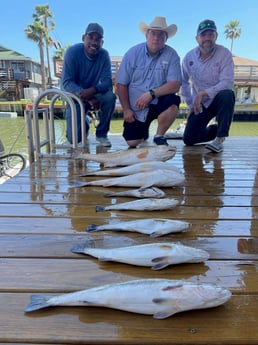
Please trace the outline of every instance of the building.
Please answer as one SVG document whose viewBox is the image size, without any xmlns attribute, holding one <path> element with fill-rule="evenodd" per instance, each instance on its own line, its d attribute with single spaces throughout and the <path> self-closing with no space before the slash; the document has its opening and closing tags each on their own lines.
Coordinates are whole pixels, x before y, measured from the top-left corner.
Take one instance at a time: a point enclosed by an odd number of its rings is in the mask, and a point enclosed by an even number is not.
<svg viewBox="0 0 258 345">
<path fill-rule="evenodd" d="M 23 98 L 29 98 L 34 99 L 33 94 L 37 96 L 42 87 L 41 68 L 40 63 L 35 62 L 30 58 L 10 49 L 0 46 L 0 99 L 15 100 Z M 258 61 L 248 59 L 235 56 L 233 57 L 235 68 L 235 83 L 236 101 L 238 104 L 249 103 L 258 103 Z M 113 84 L 115 90 L 115 81 L 117 72 L 122 59 L 122 56 L 111 56 L 111 64 Z M 54 71 L 55 77 L 60 78 L 62 70 L 62 60 L 56 59 L 54 62 Z M 47 68 L 46 69 L 46 75 L 48 75 Z"/>
<path fill-rule="evenodd" d="M 2 46 L 0 46 L 0 99 L 11 100 L 19 100 L 24 98 L 28 98 L 27 95 L 32 96 L 29 98 L 34 98 L 38 93 L 41 89 L 42 85 L 41 68 L 40 63 L 34 61 L 30 58 L 23 55 L 15 51 Z M 47 74 L 47 68 L 46 71 Z"/>
</svg>

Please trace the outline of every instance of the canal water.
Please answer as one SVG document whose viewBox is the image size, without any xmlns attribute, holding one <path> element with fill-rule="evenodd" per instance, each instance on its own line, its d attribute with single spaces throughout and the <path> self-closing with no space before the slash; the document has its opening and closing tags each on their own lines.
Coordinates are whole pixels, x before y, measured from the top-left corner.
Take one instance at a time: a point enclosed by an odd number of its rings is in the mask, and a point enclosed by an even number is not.
<svg viewBox="0 0 258 345">
<path fill-rule="evenodd" d="M 0 138 L 5 148 L 5 152 L 18 152 L 27 155 L 28 153 L 27 147 L 26 130 L 25 122 L 23 117 L 12 118 L 0 117 Z M 258 121 L 256 122 L 233 122 L 231 126 L 230 136 L 258 136 Z M 66 124 L 65 120 L 55 120 L 56 140 L 59 144 L 66 141 Z M 122 119 L 115 119 L 111 121 L 111 125 L 110 134 L 117 134 L 122 133 Z M 150 133 L 152 136 L 155 132 L 156 125 L 154 121 L 150 129 Z M 171 128 L 172 129 L 176 128 L 183 120 L 177 119 Z M 91 125 L 90 134 L 95 132 L 94 126 L 92 123 Z M 43 121 L 40 121 L 40 125 L 43 125 Z M 43 133 L 43 129 L 39 132 Z"/>
</svg>

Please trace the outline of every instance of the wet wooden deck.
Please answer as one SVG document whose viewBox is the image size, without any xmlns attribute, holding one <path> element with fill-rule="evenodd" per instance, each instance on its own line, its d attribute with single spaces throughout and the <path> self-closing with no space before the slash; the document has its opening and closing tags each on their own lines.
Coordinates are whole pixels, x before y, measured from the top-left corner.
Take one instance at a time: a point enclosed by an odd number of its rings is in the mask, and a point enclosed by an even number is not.
<svg viewBox="0 0 258 345">
<path fill-rule="evenodd" d="M 185 173 L 186 179 L 183 188 L 165 189 L 166 195 L 180 199 L 180 205 L 171 210 L 150 213 L 117 211 L 96 213 L 94 206 L 108 204 L 112 201 L 104 196 L 105 188 L 99 187 L 71 188 L 81 172 L 100 168 L 98 163 L 77 161 L 65 159 L 44 159 L 34 164 L 19 175 L 0 186 L 0 344 L 150 344 L 258 344 L 258 164 L 258 137 L 231 137 L 226 141 L 224 153 L 218 154 L 208 153 L 204 147 L 185 147 L 180 140 L 171 140 L 170 144 L 177 147 L 176 156 L 170 161 Z M 23 309 L 29 304 L 30 295 L 36 293 L 60 294 L 113 282 L 152 277 L 216 283 L 230 289 L 234 296 L 224 305 L 216 308 L 180 313 L 163 320 L 157 320 L 152 317 L 104 308 L 72 307 L 51 308 L 24 315 Z M 99 263 L 96 259 L 70 252 L 72 247 L 93 238 L 98 245 L 107 247 L 152 242 L 150 237 L 136 233 L 100 232 L 89 234 L 84 229 L 91 223 L 101 224 L 108 223 L 111 219 L 122 220 L 156 216 L 189 221 L 192 227 L 186 232 L 159 237 L 157 241 L 178 241 L 207 250 L 211 258 L 203 264 L 187 264 L 169 267 L 159 271 L 110 262 Z M 113 147 L 109 151 L 127 148 L 120 137 L 112 137 Z M 94 143 L 89 146 L 92 153 L 97 151 Z M 128 201 L 128 198 L 121 198 L 117 201 Z M 112 192 L 123 188 L 111 188 Z"/>
</svg>

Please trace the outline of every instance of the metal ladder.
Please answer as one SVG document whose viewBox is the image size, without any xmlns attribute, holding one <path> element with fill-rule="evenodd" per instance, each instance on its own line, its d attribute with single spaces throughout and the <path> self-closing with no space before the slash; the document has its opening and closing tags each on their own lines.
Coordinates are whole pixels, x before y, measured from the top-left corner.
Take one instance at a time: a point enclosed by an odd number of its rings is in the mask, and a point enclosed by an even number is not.
<svg viewBox="0 0 258 345">
<path fill-rule="evenodd" d="M 54 105 L 57 99 L 60 97 L 66 101 L 71 106 L 72 126 L 72 132 L 73 144 L 68 146 L 76 150 L 78 146 L 77 129 L 77 117 L 76 108 L 73 100 L 76 100 L 80 104 L 82 136 L 82 144 L 85 148 L 87 140 L 86 133 L 85 112 L 84 106 L 80 98 L 73 94 L 62 91 L 58 89 L 47 89 L 36 98 L 33 104 L 33 110 L 24 110 L 24 116 L 26 127 L 29 162 L 31 163 L 41 158 L 54 155 L 57 148 L 65 148 L 65 145 L 56 144 L 54 118 Z M 45 97 L 50 95 L 52 96 L 50 104 L 44 108 L 39 108 L 40 101 Z M 42 136 L 40 132 L 39 119 L 39 113 L 43 114 L 44 129 L 43 140 L 40 139 Z M 42 153 L 42 147 L 46 146 L 46 153 Z M 65 157 L 68 155 L 61 155 Z"/>
</svg>

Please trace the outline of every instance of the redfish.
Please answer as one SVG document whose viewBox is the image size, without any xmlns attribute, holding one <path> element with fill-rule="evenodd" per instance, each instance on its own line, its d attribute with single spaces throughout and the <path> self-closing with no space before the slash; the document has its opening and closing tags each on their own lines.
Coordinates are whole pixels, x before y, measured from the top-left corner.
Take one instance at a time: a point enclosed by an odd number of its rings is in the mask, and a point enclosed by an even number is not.
<svg viewBox="0 0 258 345">
<path fill-rule="evenodd" d="M 180 280 L 158 279 L 140 279 L 101 286 L 75 292 L 63 294 L 58 296 L 42 295 L 31 295 L 31 301 L 24 311 L 26 313 L 45 308 L 61 306 L 76 306 L 105 307 L 134 313 L 150 315 L 157 319 L 164 319 L 180 312 L 196 309 L 201 309 L 215 307 L 223 304 L 231 298 L 231 292 L 227 289 L 217 285 L 206 283 L 202 283 L 198 284 L 191 282 Z"/>
<path fill-rule="evenodd" d="M 175 207 L 179 202 L 178 200 L 171 198 L 155 199 L 157 198 L 146 198 L 148 199 L 144 199 L 127 202 L 123 203 L 119 203 L 112 205 L 105 206 L 97 205 L 96 208 L 96 212 L 99 212 L 113 210 L 126 210 L 141 211 L 145 211 L 164 210 L 169 209 Z"/>
<path fill-rule="evenodd" d="M 109 224 L 98 225 L 94 224 L 90 224 L 86 229 L 87 232 L 105 231 L 108 230 L 117 231 L 121 231 L 136 232 L 148 235 L 151 237 L 159 237 L 171 233 L 175 233 L 185 231 L 190 227 L 190 223 L 185 221 L 160 218 L 148 218 L 144 219 L 140 219 L 120 222 Z"/>
<path fill-rule="evenodd" d="M 115 177 L 110 178 L 91 181 L 78 185 L 78 187 L 83 187 L 95 185 L 106 187 L 114 186 L 131 187 L 145 188 L 153 186 L 160 187 L 173 187 L 182 185 L 185 180 L 185 178 L 183 174 L 175 172 L 168 170 L 158 169 L 153 171 L 147 171 L 145 172 L 132 174 L 127 176 Z"/>
<path fill-rule="evenodd" d="M 152 146 L 132 149 L 122 150 L 115 152 L 110 152 L 102 154 L 101 153 L 97 154 L 84 153 L 80 154 L 75 158 L 79 159 L 83 159 L 97 162 L 102 163 L 104 167 L 125 166 L 135 164 L 140 162 L 153 161 L 166 161 L 170 159 L 174 156 L 176 152 L 176 148 L 171 146 L 159 145 L 161 146 Z"/>
<path fill-rule="evenodd" d="M 72 252 L 76 253 L 80 253 L 92 256 L 99 259 L 101 261 L 113 261 L 133 265 L 150 267 L 154 270 L 160 270 L 170 265 L 174 265 L 184 263 L 197 263 L 205 261 L 209 259 L 209 253 L 204 250 L 184 245 L 179 243 L 164 242 L 162 243 L 155 243 L 136 245 L 127 247 L 111 248 L 94 248 L 90 246 L 81 245 L 77 246 L 72 249 Z M 92 241 L 90 241 L 91 246 Z"/>
<path fill-rule="evenodd" d="M 105 169 L 89 172 L 85 174 L 79 175 L 82 176 L 125 176 L 141 172 L 152 171 L 159 169 L 170 170 L 179 174 L 181 173 L 181 170 L 175 166 L 170 163 L 161 161 L 149 161 L 151 162 L 138 163 L 127 166 L 121 168 L 109 169 Z"/>
</svg>

